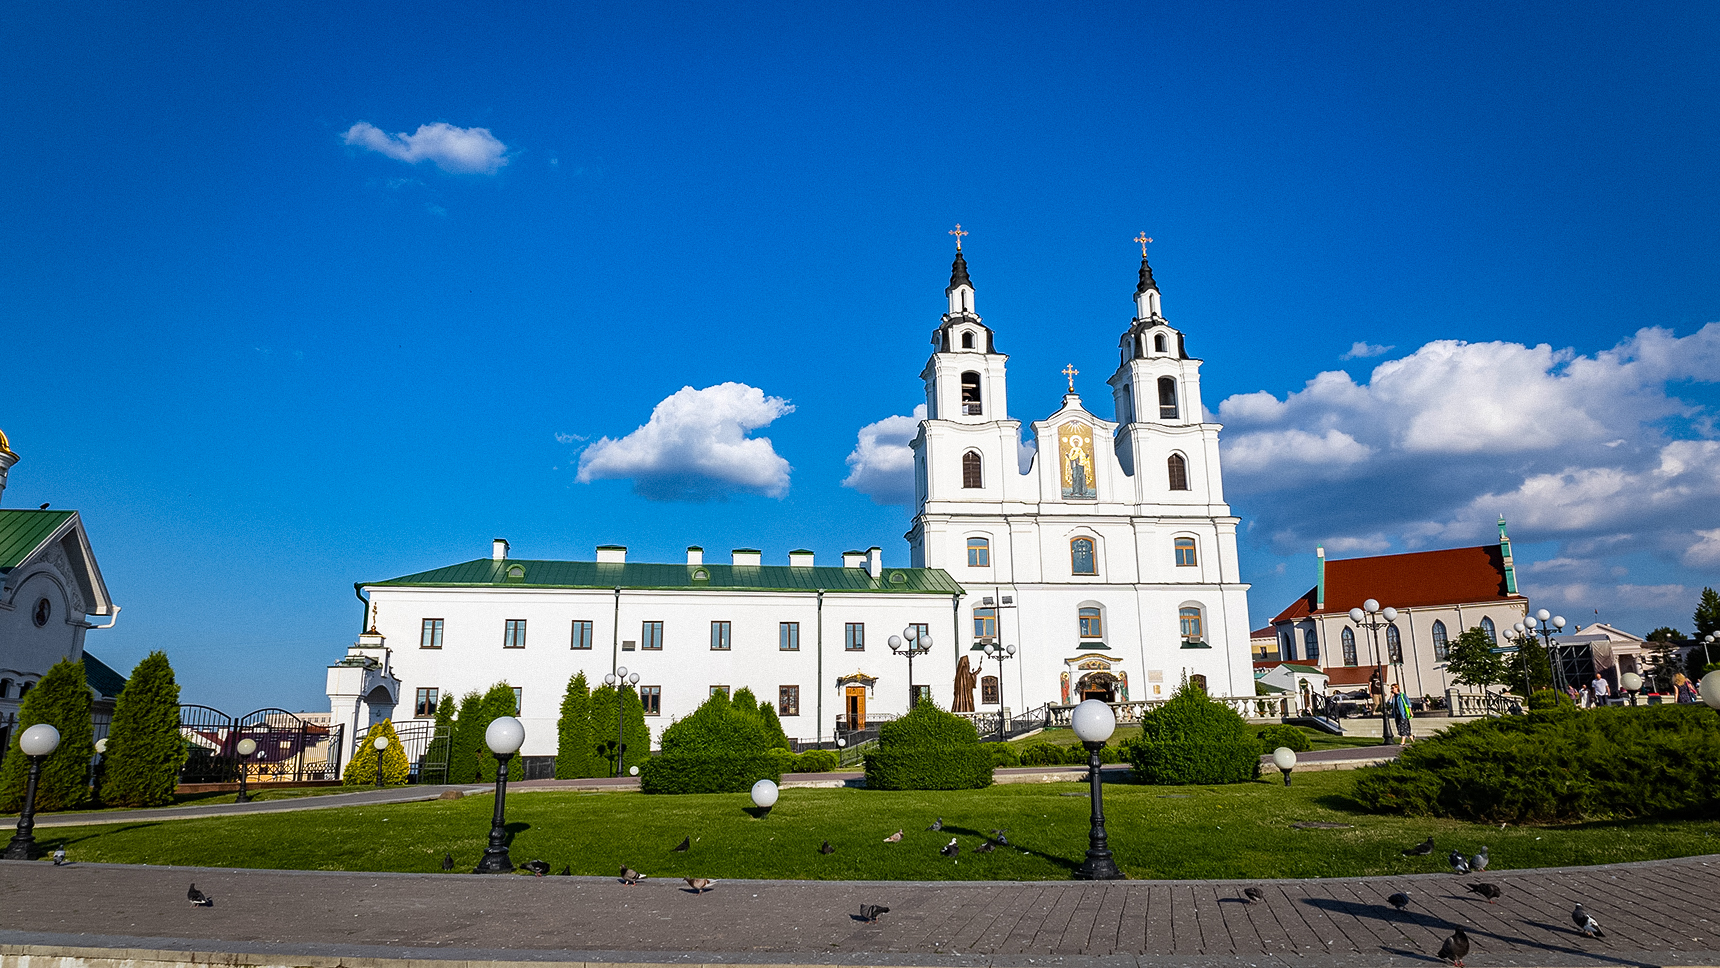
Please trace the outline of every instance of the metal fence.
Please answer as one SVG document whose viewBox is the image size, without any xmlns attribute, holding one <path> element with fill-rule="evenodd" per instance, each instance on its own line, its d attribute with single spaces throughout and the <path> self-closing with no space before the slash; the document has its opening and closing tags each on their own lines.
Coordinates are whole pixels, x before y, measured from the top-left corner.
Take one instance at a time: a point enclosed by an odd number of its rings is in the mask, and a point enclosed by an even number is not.
<svg viewBox="0 0 1720 968">
<path fill-rule="evenodd" d="M 343 727 L 315 724 L 283 709 L 268 707 L 235 718 L 213 707 L 197 704 L 183 704 L 180 708 L 180 731 L 190 752 L 180 774 L 180 783 L 214 783 L 237 782 L 242 767 L 251 782 L 298 782 L 340 780 Z M 256 742 L 256 751 L 248 758 L 239 757 L 238 743 L 245 738 Z"/>
<path fill-rule="evenodd" d="M 447 783 L 452 738 L 447 731 L 438 732 L 434 721 L 424 720 L 403 723 L 394 725 L 396 735 L 404 749 L 409 766 L 408 783 Z M 374 726 L 360 735 L 356 748 L 361 748 L 369 739 Z"/>
</svg>

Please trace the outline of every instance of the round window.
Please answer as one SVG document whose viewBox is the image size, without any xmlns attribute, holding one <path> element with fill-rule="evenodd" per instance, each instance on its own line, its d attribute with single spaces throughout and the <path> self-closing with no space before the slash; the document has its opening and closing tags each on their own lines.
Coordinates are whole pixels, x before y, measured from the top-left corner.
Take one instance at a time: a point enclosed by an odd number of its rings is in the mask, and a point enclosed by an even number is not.
<svg viewBox="0 0 1720 968">
<path fill-rule="evenodd" d="M 37 602 L 33 614 L 33 618 L 34 624 L 38 627 L 44 627 L 50 619 L 52 610 L 50 601 L 46 598 L 42 598 Z"/>
</svg>

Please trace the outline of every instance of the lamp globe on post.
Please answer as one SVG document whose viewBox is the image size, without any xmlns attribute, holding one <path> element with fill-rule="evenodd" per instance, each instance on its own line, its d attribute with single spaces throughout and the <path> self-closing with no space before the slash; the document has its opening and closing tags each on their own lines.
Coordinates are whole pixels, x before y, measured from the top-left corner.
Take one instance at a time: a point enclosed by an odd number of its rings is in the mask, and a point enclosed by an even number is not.
<svg viewBox="0 0 1720 968">
<path fill-rule="evenodd" d="M 770 779 L 760 779 L 751 787 L 750 794 L 751 799 L 757 809 L 756 816 L 761 819 L 767 815 L 778 801 L 779 795 L 778 785 Z"/>
<path fill-rule="evenodd" d="M 60 732 L 50 724 L 42 723 L 30 727 L 24 731 L 19 740 L 19 749 L 30 761 L 24 802 L 14 834 L 2 857 L 11 860 L 30 860 L 36 857 L 36 847 L 33 836 L 35 802 L 43 761 L 57 749 L 61 740 Z"/>
<path fill-rule="evenodd" d="M 255 740 L 248 737 L 239 740 L 234 748 L 239 758 L 239 791 L 235 802 L 240 803 L 251 802 L 247 790 L 248 768 L 249 758 L 256 752 L 257 746 Z"/>
<path fill-rule="evenodd" d="M 1632 706 L 1637 705 L 1638 692 L 1643 688 L 1643 679 L 1639 674 L 1632 672 L 1626 672 L 1619 677 L 1620 686 L 1629 694 L 1629 699 Z"/>
<path fill-rule="evenodd" d="M 1078 704 L 1072 714 L 1072 727 L 1089 754 L 1091 819 L 1090 842 L 1085 861 L 1074 871 L 1073 878 L 1084 880 L 1110 880 L 1123 878 L 1122 872 L 1116 867 L 1109 849 L 1102 804 L 1100 749 L 1113 733 L 1116 725 L 1115 713 L 1107 703 L 1097 699 L 1089 699 Z"/>
<path fill-rule="evenodd" d="M 1274 750 L 1272 757 L 1274 765 L 1282 772 L 1285 786 L 1289 786 L 1291 782 L 1291 774 L 1297 762 L 1297 755 L 1291 748 L 1281 746 Z"/>
<path fill-rule="evenodd" d="M 1699 695 L 1703 702 L 1720 713 L 1720 669 L 1705 675 L 1699 683 Z"/>
<path fill-rule="evenodd" d="M 525 736 L 524 727 L 517 718 L 509 716 L 495 718 L 489 725 L 485 734 L 485 742 L 497 761 L 495 802 L 489 843 L 475 873 L 506 873 L 514 870 L 507 848 L 505 824 L 505 798 L 509 760 L 522 747 Z"/>
<path fill-rule="evenodd" d="M 383 753 L 389 748 L 389 739 L 384 735 L 379 735 L 372 742 L 372 746 L 377 754 L 377 786 L 380 790 L 384 786 Z"/>
</svg>

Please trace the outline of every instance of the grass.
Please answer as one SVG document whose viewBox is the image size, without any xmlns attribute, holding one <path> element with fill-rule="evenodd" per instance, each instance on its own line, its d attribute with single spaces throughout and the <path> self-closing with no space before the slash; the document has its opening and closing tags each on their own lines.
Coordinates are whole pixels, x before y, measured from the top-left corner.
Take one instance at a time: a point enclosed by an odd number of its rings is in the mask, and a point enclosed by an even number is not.
<svg viewBox="0 0 1720 968">
<path fill-rule="evenodd" d="M 1351 736 L 1338 736 L 1302 727 L 1296 727 L 1306 735 L 1313 750 L 1375 746 L 1380 745 L 1379 737 Z M 1064 727 L 1053 727 L 1027 737 L 1011 740 L 1010 744 L 1020 750 L 1037 743 L 1047 743 L 1057 745 L 1076 745 L 1079 741 L 1072 729 Z M 1127 740 L 1137 737 L 1142 730 L 1138 725 L 1118 726 L 1108 744 L 1118 748 Z"/>
<path fill-rule="evenodd" d="M 656 877 L 848 879 L 1065 879 L 1087 847 L 1088 803 L 1081 783 L 1001 785 L 978 791 L 936 792 L 788 789 L 768 818 L 754 819 L 745 794 L 660 796 L 625 793 L 532 792 L 508 798 L 514 862 L 538 858 L 581 874 L 613 875 L 623 863 Z M 1107 783 L 1104 803 L 1118 866 L 1133 878 L 1242 878 L 1338 876 L 1440 871 L 1451 847 L 1471 853 L 1488 844 L 1495 869 L 1635 861 L 1720 851 L 1720 820 L 1612 822 L 1556 827 L 1500 827 L 1363 813 L 1349 797 L 1355 774 L 1327 771 L 1299 776 L 1288 789 L 1275 779 L 1218 787 L 1156 787 Z M 472 870 L 485 846 L 493 800 L 485 795 L 457 800 L 175 821 L 38 829 L 39 842 L 82 861 L 262 868 L 436 872 L 446 850 L 462 872 Z M 1014 846 L 984 856 L 971 852 L 994 827 L 1006 828 Z M 1405 858 L 1399 851 L 1431 834 L 1439 848 L 1429 857 Z M 1297 820 L 1349 824 L 1345 829 L 1293 829 Z M 953 835 L 964 849 L 952 860 L 936 852 Z M 668 849 L 689 835 L 695 842 L 686 855 Z M 899 827 L 907 833 L 898 845 L 882 841 Z M 940 815 L 946 829 L 937 834 L 924 828 Z M 837 849 L 831 856 L 816 852 L 825 838 Z"/>
<path fill-rule="evenodd" d="M 266 784 L 249 784 L 247 792 L 251 802 L 294 799 L 335 794 L 374 791 L 375 785 L 274 788 Z M 172 803 L 160 809 L 166 809 L 179 806 L 196 806 L 233 803 L 237 801 L 237 791 L 176 794 Z M 69 812 L 81 814 L 140 809 L 135 807 L 115 806 L 84 809 Z M 44 812 L 40 817 L 49 818 L 54 814 Z M 403 789 L 398 786 L 389 789 Z"/>
</svg>

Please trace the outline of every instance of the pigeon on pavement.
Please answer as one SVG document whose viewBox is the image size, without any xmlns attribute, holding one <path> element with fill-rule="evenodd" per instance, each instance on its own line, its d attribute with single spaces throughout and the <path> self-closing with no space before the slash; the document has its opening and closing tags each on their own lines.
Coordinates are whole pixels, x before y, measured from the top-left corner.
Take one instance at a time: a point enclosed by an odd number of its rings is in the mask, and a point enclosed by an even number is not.
<svg viewBox="0 0 1720 968">
<path fill-rule="evenodd" d="M 1456 968 L 1462 968 L 1464 957 L 1469 953 L 1470 947 L 1468 938 L 1464 931 L 1461 927 L 1456 927 L 1452 937 L 1445 940 L 1440 949 L 1438 954 L 1441 959 L 1452 962 Z"/>
<path fill-rule="evenodd" d="M 875 922 L 881 914 L 888 913 L 890 909 L 886 906 L 867 904 L 860 905 L 860 919 L 867 922 Z"/>
<path fill-rule="evenodd" d="M 992 853 L 996 848 L 991 841 L 987 841 L 974 848 L 974 853 Z"/>
<path fill-rule="evenodd" d="M 1597 920 L 1587 913 L 1580 901 L 1572 912 L 1572 920 L 1585 936 L 1600 938 L 1605 937 Z"/>
<path fill-rule="evenodd" d="M 454 861 L 450 854 L 446 853 L 441 863 L 441 869 L 444 871 L 452 871 L 454 868 Z"/>
<path fill-rule="evenodd" d="M 835 849 L 827 839 L 823 841 L 822 845 L 819 849 L 819 853 L 827 855 L 835 852 Z"/>
<path fill-rule="evenodd" d="M 896 843 L 902 840 L 904 832 L 902 829 L 898 829 L 898 831 L 888 837 L 884 838 L 884 842 L 891 843 Z"/>
<path fill-rule="evenodd" d="M 1389 896 L 1387 900 L 1395 909 L 1401 911 L 1408 907 L 1411 902 L 1407 893 L 1399 892 Z"/>
<path fill-rule="evenodd" d="M 1480 873 L 1485 871 L 1489 862 L 1489 849 L 1485 844 L 1479 853 L 1470 858 L 1469 863 L 1471 870 L 1476 873 Z"/>
<path fill-rule="evenodd" d="M 537 877 L 542 877 L 548 874 L 551 869 L 550 865 L 546 862 L 540 859 L 534 859 L 521 866 L 522 868 Z"/>
<path fill-rule="evenodd" d="M 644 880 L 646 876 L 624 865 L 623 865 L 620 871 L 620 878 L 623 883 L 629 886 L 636 886 L 640 880 Z"/>
<path fill-rule="evenodd" d="M 691 841 L 690 836 L 684 838 L 682 842 L 671 850 L 676 852 L 687 852 L 690 848 Z"/>
<path fill-rule="evenodd" d="M 688 877 L 683 879 L 695 892 L 701 894 L 712 887 L 717 882 L 713 879 Z"/>
<path fill-rule="evenodd" d="M 940 850 L 940 854 L 944 856 L 951 857 L 957 856 L 959 849 L 956 838 L 952 837 L 951 841 Z"/>
<path fill-rule="evenodd" d="M 1259 903 L 1264 901 L 1265 897 L 1263 893 L 1260 889 L 1253 887 L 1244 888 L 1243 893 L 1249 904 Z"/>
<path fill-rule="evenodd" d="M 1417 845 L 1402 851 L 1403 856 L 1422 856 L 1430 854 L 1433 850 L 1434 846 L 1434 839 L 1430 835 L 1426 840 Z"/>
<path fill-rule="evenodd" d="M 941 831 L 943 827 L 942 817 L 938 817 L 927 829 L 933 831 Z"/>
<path fill-rule="evenodd" d="M 66 852 L 62 847 L 52 852 L 52 861 L 55 866 L 63 866 L 66 862 Z"/>
<path fill-rule="evenodd" d="M 1455 874 L 1464 874 L 1470 871 L 1469 865 L 1466 859 L 1458 851 L 1454 850 L 1449 853 L 1448 861 Z"/>
<path fill-rule="evenodd" d="M 188 899 L 193 906 L 212 907 L 214 902 L 213 898 L 196 888 L 193 882 L 189 888 L 187 894 Z"/>
<path fill-rule="evenodd" d="M 1487 899 L 1488 903 L 1492 903 L 1502 895 L 1502 889 L 1496 884 L 1484 882 L 1480 883 L 1468 884 L 1466 888 L 1469 892 L 1475 893 Z"/>
</svg>

